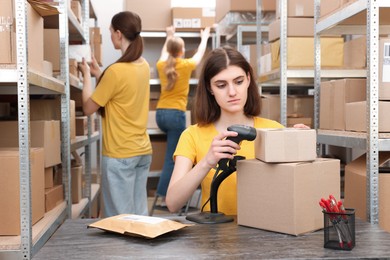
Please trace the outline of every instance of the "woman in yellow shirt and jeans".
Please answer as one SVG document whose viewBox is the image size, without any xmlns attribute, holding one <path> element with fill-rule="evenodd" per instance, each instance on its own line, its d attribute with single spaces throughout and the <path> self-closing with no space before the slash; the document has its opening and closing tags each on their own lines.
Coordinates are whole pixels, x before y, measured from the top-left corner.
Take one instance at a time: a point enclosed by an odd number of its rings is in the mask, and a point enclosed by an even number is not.
<svg viewBox="0 0 390 260">
<path fill-rule="evenodd" d="M 83 76 L 84 87 L 82 93 L 84 115 L 90 115 L 103 107 L 102 120 L 102 137 L 103 141 L 102 174 L 103 217 L 107 217 L 120 214 L 129 214 L 148 215 L 147 192 L 146 188 L 151 159 L 152 149 L 147 129 L 147 122 L 149 106 L 150 89 L 149 84 L 150 72 L 149 63 L 141 56 L 143 51 L 143 41 L 140 35 L 141 29 L 141 18 L 133 12 L 124 11 L 117 14 L 112 18 L 110 29 L 112 42 L 115 48 L 121 50 L 122 56 L 114 63 L 109 66 L 102 72 L 94 59 L 90 68 L 84 59 L 80 66 Z M 95 76 L 98 82 L 95 91 L 92 91 L 91 80 L 91 74 Z"/>
<path fill-rule="evenodd" d="M 183 58 L 185 51 L 185 45 L 182 38 L 173 36 L 176 30 L 171 26 L 166 28 L 167 37 L 162 50 L 161 55 L 157 63 L 157 68 L 161 85 L 161 92 L 159 100 L 157 104 L 156 117 L 156 122 L 160 129 L 166 133 L 167 137 L 167 146 L 164 163 L 162 171 L 157 188 L 157 195 L 163 198 L 162 206 L 164 206 L 164 202 L 168 185 L 170 180 L 174 165 L 173 158 L 173 154 L 180 136 L 186 126 L 185 112 L 187 107 L 189 89 L 190 89 L 189 83 L 190 77 L 192 72 L 201 61 L 206 49 L 208 40 L 210 33 L 210 28 L 206 28 L 201 31 L 201 41 L 196 53 L 190 59 Z"/>
</svg>

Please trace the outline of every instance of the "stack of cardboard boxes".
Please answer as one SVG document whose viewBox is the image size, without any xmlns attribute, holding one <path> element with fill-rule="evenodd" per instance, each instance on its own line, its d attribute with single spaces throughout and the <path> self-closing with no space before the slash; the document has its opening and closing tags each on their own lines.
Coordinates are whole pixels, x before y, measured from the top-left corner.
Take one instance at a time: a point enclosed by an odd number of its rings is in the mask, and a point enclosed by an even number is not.
<svg viewBox="0 0 390 260">
<path fill-rule="evenodd" d="M 256 159 L 237 161 L 237 200 L 238 206 L 237 223 L 241 225 L 294 235 L 302 234 L 323 228 L 324 223 L 322 211 L 317 202 L 322 198 L 326 198 L 331 194 L 340 199 L 340 160 L 334 159 L 316 158 L 316 130 L 286 128 L 284 129 L 257 129 L 257 136 L 255 140 L 255 153 Z"/>
</svg>

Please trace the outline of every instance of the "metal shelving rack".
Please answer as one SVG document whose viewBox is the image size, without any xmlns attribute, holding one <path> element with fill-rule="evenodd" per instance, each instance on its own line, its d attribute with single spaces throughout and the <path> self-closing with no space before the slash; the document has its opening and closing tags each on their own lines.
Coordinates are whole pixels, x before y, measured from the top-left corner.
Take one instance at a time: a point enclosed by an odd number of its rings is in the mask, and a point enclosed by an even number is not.
<svg viewBox="0 0 390 260">
<path fill-rule="evenodd" d="M 379 151 L 390 151 L 390 134 L 380 134 L 378 128 L 378 51 L 379 30 L 382 33 L 389 33 L 389 26 L 379 26 L 379 10 L 383 7 L 390 7 L 389 1 L 379 0 L 358 0 L 352 3 L 346 8 L 341 9 L 319 21 L 320 0 L 316 0 L 315 3 L 315 128 L 317 129 L 319 125 L 319 107 L 320 85 L 322 73 L 320 66 L 320 44 L 319 40 L 320 34 L 350 35 L 366 33 L 367 39 L 367 69 L 366 73 L 367 81 L 367 107 L 366 111 L 367 121 L 367 133 L 353 133 L 338 131 L 334 131 L 318 130 L 318 142 L 324 144 L 328 144 L 346 147 L 364 149 L 368 152 L 366 161 L 367 167 L 367 218 L 371 224 L 379 224 L 379 205 L 378 198 L 379 167 L 378 163 Z M 342 21 L 362 12 L 366 12 L 367 16 L 367 21 L 365 25 L 357 26 L 341 25 Z"/>
<path fill-rule="evenodd" d="M 93 142 L 97 142 L 101 139 L 99 133 L 89 134 L 84 140 L 77 140 L 71 144 L 70 139 L 70 115 L 69 111 L 70 87 L 72 80 L 69 76 L 68 55 L 69 37 L 77 34 L 88 41 L 89 33 L 88 27 L 82 28 L 70 10 L 69 2 L 65 0 L 60 0 L 58 4 L 59 15 L 44 18 L 45 28 L 59 28 L 60 36 L 60 47 L 61 69 L 60 80 L 32 70 L 28 68 L 27 49 L 28 36 L 27 31 L 27 0 L 14 0 L 16 29 L 17 63 L 15 67 L 0 69 L 0 95 L 17 95 L 18 101 L 18 112 L 20 163 L 20 214 L 21 236 L 6 236 L 0 237 L 0 259 L 30 259 L 39 250 L 66 218 L 72 216 L 70 173 L 70 152 L 79 147 L 87 146 Z M 61 148 L 63 173 L 62 178 L 64 189 L 65 201 L 52 210 L 45 213 L 45 217 L 33 226 L 31 222 L 31 199 L 30 156 L 30 117 L 29 102 L 30 96 L 35 94 L 44 95 L 61 95 Z M 83 0 L 84 16 L 88 18 L 90 2 Z M 88 202 L 92 199 L 88 197 Z"/>
</svg>

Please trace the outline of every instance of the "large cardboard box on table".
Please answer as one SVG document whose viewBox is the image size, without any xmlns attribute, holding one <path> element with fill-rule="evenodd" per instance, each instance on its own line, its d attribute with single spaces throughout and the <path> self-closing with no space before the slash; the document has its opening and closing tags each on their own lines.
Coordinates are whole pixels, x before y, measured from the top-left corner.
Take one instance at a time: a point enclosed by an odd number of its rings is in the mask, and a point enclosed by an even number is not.
<svg viewBox="0 0 390 260">
<path fill-rule="evenodd" d="M 367 196 L 367 178 L 366 159 L 366 155 L 363 155 L 355 160 L 347 164 L 345 168 L 345 182 L 344 205 L 349 208 L 354 208 L 355 210 L 356 217 L 366 221 L 367 219 L 367 213 L 366 209 L 367 201 L 366 194 Z M 390 174 L 387 172 L 381 174 L 381 167 L 390 160 L 390 152 L 380 152 L 378 165 L 379 167 L 379 181 L 378 179 L 379 197 L 379 226 L 388 232 L 390 232 Z"/>
<path fill-rule="evenodd" d="M 329 159 L 319 158 L 312 162 L 281 163 L 283 164 L 266 163 L 256 159 L 237 161 L 237 223 L 240 225 L 293 235 L 297 235 L 317 230 L 323 228 L 323 214 L 318 204 L 319 200 L 323 197 L 327 197 L 331 194 L 340 199 L 340 161 L 335 159 Z"/>
<path fill-rule="evenodd" d="M 14 1 L 10 0 L 0 0 L 0 22 L 1 20 L 0 29 L 0 65 L 15 67 L 17 62 L 16 49 L 15 17 L 14 16 L 15 12 Z M 43 62 L 44 58 L 43 41 L 43 19 L 33 8 L 29 3 L 26 3 L 27 25 L 28 44 L 27 45 L 28 64 L 29 68 L 38 72 L 43 72 Z"/>
<path fill-rule="evenodd" d="M 0 148 L 0 209 L 0 235 L 20 235 L 20 182 L 20 168 L 19 161 L 20 157 L 19 148 Z M 34 224 L 40 220 L 44 215 L 45 211 L 44 196 L 44 152 L 43 148 L 31 148 L 30 153 L 31 192 L 32 224 Z"/>
<path fill-rule="evenodd" d="M 346 130 L 346 111 L 345 113 L 346 103 L 366 100 L 366 79 L 342 79 L 338 80 L 326 81 L 321 82 L 320 90 L 320 125 L 319 125 L 321 129 L 339 130 Z"/>
<path fill-rule="evenodd" d="M 255 158 L 270 163 L 292 162 L 305 161 L 311 161 L 315 160 L 317 156 L 316 151 L 316 131 L 313 129 L 283 128 L 279 129 L 260 129 L 256 129 L 257 135 L 255 141 Z"/>
<path fill-rule="evenodd" d="M 44 153 L 45 163 L 44 167 L 48 167 L 56 165 L 61 163 L 61 152 L 60 129 L 60 122 L 55 120 L 50 121 L 30 121 L 30 138 L 32 147 L 44 147 Z M 19 140 L 18 121 L 0 121 L 0 129 L 2 129 L 2 133 L 0 136 L 0 147 L 19 147 Z"/>
<path fill-rule="evenodd" d="M 287 37 L 287 67 L 296 68 L 314 68 L 314 37 Z M 344 42 L 343 38 L 339 37 L 321 37 L 320 41 L 321 49 L 321 67 L 327 67 L 338 68 L 343 66 L 343 50 Z M 272 70 L 280 67 L 280 39 L 270 44 L 271 45 Z"/>
<path fill-rule="evenodd" d="M 348 131 L 367 132 L 367 118 L 366 111 L 368 106 L 366 101 L 359 102 L 353 102 L 345 104 L 345 110 L 346 130 Z M 379 101 L 378 106 L 379 108 L 377 112 L 378 126 L 378 131 L 382 133 L 390 133 L 390 119 L 389 115 L 390 107 L 390 101 Z"/>
<path fill-rule="evenodd" d="M 172 22 L 171 15 L 171 0 L 158 0 L 158 2 L 155 0 L 125 0 L 125 10 L 131 11 L 137 13 L 141 17 L 142 21 L 142 31 L 165 31 L 166 27 L 170 26 Z"/>
</svg>

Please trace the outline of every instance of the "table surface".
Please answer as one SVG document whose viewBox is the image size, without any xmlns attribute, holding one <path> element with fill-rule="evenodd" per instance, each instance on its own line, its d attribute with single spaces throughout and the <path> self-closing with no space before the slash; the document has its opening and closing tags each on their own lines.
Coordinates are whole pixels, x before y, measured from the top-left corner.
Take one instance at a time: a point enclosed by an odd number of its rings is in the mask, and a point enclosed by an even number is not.
<svg viewBox="0 0 390 260">
<path fill-rule="evenodd" d="M 351 251 L 347 251 L 327 249 L 323 247 L 324 239 L 323 230 L 318 231 L 298 236 L 294 236 L 241 226 L 234 222 L 219 224 L 198 224 L 165 234 L 154 239 L 149 239 L 128 236 L 107 232 L 94 228 L 87 228 L 87 224 L 94 223 L 98 219 L 67 219 L 32 259 L 160 259 L 302 259 L 390 259 L 390 234 L 384 231 L 375 225 L 356 219 L 356 247 Z M 170 219 L 185 223 L 190 223 L 183 217 L 177 216 Z"/>
</svg>

